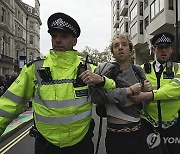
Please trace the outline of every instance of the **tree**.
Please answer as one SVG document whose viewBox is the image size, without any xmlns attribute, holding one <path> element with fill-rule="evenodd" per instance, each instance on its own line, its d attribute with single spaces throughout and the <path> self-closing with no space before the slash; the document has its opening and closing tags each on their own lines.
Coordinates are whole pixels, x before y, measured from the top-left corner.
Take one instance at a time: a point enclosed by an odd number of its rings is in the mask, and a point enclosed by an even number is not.
<svg viewBox="0 0 180 154">
<path fill-rule="evenodd" d="M 106 48 L 104 52 L 100 52 L 96 49 L 93 49 L 87 46 L 85 46 L 85 49 L 83 51 L 78 53 L 79 55 L 85 58 L 88 54 L 89 58 L 89 61 L 92 63 L 97 65 L 98 63 L 107 62 L 111 60 L 111 55 L 108 47 Z"/>
</svg>

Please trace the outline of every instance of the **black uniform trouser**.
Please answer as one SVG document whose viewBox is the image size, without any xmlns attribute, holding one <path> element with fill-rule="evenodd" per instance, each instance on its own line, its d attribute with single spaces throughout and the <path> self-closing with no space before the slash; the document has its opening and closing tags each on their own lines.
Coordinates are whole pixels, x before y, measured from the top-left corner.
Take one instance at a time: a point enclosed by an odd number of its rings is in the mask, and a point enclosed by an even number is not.
<svg viewBox="0 0 180 154">
<path fill-rule="evenodd" d="M 180 120 L 178 120 L 178 122 L 174 125 L 166 129 L 162 129 L 159 133 L 161 134 L 161 137 L 166 146 L 169 153 L 170 154 L 180 154 Z M 143 119 L 142 122 L 144 125 L 149 134 L 154 132 L 153 126 L 150 123 Z"/>
<path fill-rule="evenodd" d="M 94 125 L 95 125 L 94 120 L 92 120 L 88 131 L 84 138 L 79 142 L 76 144 L 72 146 L 66 147 L 61 148 L 55 145 L 54 145 L 46 140 L 43 136 L 39 134 L 36 138 L 35 141 L 35 154 L 94 154 L 94 145 L 92 139 L 93 135 Z"/>
<path fill-rule="evenodd" d="M 148 147 L 146 140 L 146 131 L 141 123 L 140 128 L 138 125 L 140 123 L 136 123 L 122 124 L 121 125 L 117 124 L 107 123 L 107 130 L 105 142 L 106 146 L 106 150 L 107 154 L 150 154 L 150 150 Z M 138 129 L 133 129 L 138 127 Z M 127 130 L 129 131 L 124 131 Z"/>
</svg>

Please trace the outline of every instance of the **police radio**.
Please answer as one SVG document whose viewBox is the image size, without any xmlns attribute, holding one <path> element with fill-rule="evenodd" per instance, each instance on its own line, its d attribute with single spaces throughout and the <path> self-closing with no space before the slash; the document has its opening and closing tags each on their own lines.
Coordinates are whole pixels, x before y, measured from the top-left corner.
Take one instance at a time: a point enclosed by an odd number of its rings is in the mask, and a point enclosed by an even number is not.
<svg viewBox="0 0 180 154">
<path fill-rule="evenodd" d="M 174 72 L 172 71 L 173 63 L 170 59 L 167 63 L 166 61 L 166 72 L 163 72 L 163 78 L 166 79 L 173 79 L 174 77 Z"/>
<path fill-rule="evenodd" d="M 150 74 L 151 72 L 151 64 L 149 62 L 145 62 L 144 65 L 144 69 L 145 73 Z"/>
<path fill-rule="evenodd" d="M 42 67 L 36 71 L 38 72 L 38 73 L 42 80 L 42 81 L 47 82 L 53 81 L 52 80 L 52 76 L 51 75 L 50 68 L 48 67 Z"/>
<path fill-rule="evenodd" d="M 78 66 L 77 75 L 74 85 L 74 87 L 80 87 L 88 85 L 86 84 L 85 84 L 81 78 L 79 76 L 81 73 L 87 70 L 88 56 L 87 54 L 85 62 L 84 61 L 84 65 L 81 61 L 80 64 Z"/>
</svg>

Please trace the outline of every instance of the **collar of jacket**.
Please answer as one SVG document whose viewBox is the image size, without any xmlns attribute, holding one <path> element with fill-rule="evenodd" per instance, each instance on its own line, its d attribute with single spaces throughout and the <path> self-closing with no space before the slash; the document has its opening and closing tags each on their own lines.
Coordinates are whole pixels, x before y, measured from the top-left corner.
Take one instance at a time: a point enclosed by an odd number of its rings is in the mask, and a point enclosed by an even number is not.
<svg viewBox="0 0 180 154">
<path fill-rule="evenodd" d="M 74 65 L 77 61 L 78 55 L 77 56 L 77 51 L 73 51 L 57 52 L 53 51 L 55 50 L 50 50 L 50 52 L 49 56 L 51 57 L 51 61 L 53 64 L 53 65 L 63 68 L 68 68 Z M 81 61 L 79 60 L 78 60 L 79 62 Z"/>
</svg>

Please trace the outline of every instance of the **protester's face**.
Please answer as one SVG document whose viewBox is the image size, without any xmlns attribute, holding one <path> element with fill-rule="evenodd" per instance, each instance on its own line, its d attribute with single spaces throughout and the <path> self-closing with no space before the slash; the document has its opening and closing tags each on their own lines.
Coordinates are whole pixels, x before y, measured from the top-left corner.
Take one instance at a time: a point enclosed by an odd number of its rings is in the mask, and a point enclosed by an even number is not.
<svg viewBox="0 0 180 154">
<path fill-rule="evenodd" d="M 119 62 L 125 61 L 129 61 L 131 57 L 132 51 L 130 51 L 129 42 L 125 39 L 120 38 L 116 38 L 113 42 L 113 55 L 116 61 Z"/>
<path fill-rule="evenodd" d="M 62 31 L 57 31 L 59 32 L 54 32 L 51 34 L 52 42 L 52 48 L 56 51 L 65 51 L 72 50 L 73 48 L 73 46 L 75 46 L 77 42 L 77 38 L 75 38 L 74 39 L 73 34 L 64 32 Z"/>
<path fill-rule="evenodd" d="M 172 54 L 173 50 L 171 45 L 165 44 L 167 45 L 165 45 L 161 46 L 163 45 L 158 45 L 154 47 L 154 53 L 155 51 L 157 61 L 163 64 L 163 63 L 167 62 L 170 58 L 171 54 Z"/>
</svg>

